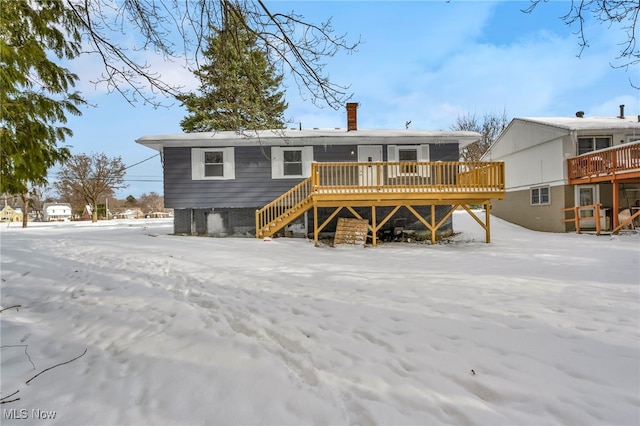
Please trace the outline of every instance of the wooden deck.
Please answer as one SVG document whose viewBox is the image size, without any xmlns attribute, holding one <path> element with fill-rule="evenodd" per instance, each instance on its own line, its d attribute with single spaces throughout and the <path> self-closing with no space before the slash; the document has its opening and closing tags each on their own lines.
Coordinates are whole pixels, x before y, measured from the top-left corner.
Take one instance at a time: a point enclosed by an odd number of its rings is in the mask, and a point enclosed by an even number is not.
<svg viewBox="0 0 640 426">
<path fill-rule="evenodd" d="M 621 205 L 619 197 L 620 191 L 620 184 L 640 184 L 640 142 L 634 142 L 592 152 L 568 159 L 567 161 L 569 184 L 576 185 L 599 183 L 612 183 L 612 210 L 617 213 L 612 215 L 612 232 L 616 233 L 623 227 L 628 224 L 630 220 L 625 220 L 621 223 L 617 214 L 620 210 Z M 640 211 L 636 211 L 630 218 L 631 222 L 640 216 Z M 577 216 L 573 216 L 576 223 L 576 231 L 581 232 Z"/>
<path fill-rule="evenodd" d="M 256 238 L 271 236 L 305 212 L 314 208 L 314 242 L 318 243 L 318 235 L 342 209 L 347 209 L 357 218 L 361 218 L 355 207 L 371 207 L 370 229 L 374 246 L 377 242 L 377 233 L 401 207 L 405 207 L 431 231 L 431 241 L 435 242 L 436 232 L 457 207 L 461 206 L 467 210 L 486 231 L 486 240 L 490 243 L 489 208 L 490 199 L 503 199 L 505 189 L 503 162 L 381 162 L 373 163 L 342 162 L 338 163 L 313 163 L 311 176 L 266 206 L 256 212 Z M 469 205 L 484 205 L 487 213 L 483 223 L 470 209 Z M 431 222 L 427 221 L 415 211 L 414 206 L 431 206 Z M 435 222 L 435 205 L 447 205 L 451 207 L 445 217 Z M 318 223 L 318 208 L 334 208 L 333 213 L 322 223 Z M 376 207 L 392 207 L 391 212 L 380 221 L 376 216 Z"/>
<path fill-rule="evenodd" d="M 612 148 L 596 151 L 567 159 L 569 183 L 575 185 L 602 182 L 610 182 L 616 180 L 636 179 L 640 177 L 640 142 L 634 142 Z"/>
</svg>

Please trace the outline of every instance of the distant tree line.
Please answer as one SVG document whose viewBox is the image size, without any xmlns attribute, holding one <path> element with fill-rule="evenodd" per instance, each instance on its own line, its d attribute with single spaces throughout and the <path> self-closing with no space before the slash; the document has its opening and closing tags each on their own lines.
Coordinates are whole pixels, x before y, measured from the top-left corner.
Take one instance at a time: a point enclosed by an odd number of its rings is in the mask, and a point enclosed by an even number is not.
<svg viewBox="0 0 640 426">
<path fill-rule="evenodd" d="M 458 116 L 455 123 L 451 126 L 451 130 L 468 131 L 473 131 L 481 134 L 482 136 L 480 140 L 464 147 L 460 151 L 460 161 L 480 161 L 483 155 L 497 139 L 510 122 L 505 110 L 501 114 L 491 113 L 485 113 L 481 120 L 477 117 L 475 113 L 466 113 Z"/>
<path fill-rule="evenodd" d="M 94 222 L 101 218 L 110 218 L 110 214 L 125 208 L 138 208 L 144 213 L 162 212 L 164 208 L 164 201 L 162 196 L 154 192 L 142 194 L 137 200 L 132 194 L 122 200 L 114 198 L 115 191 L 126 187 L 124 180 L 126 168 L 119 156 L 111 158 L 102 153 L 88 155 L 82 154 L 70 156 L 62 165 L 57 174 L 57 179 L 51 187 L 47 184 L 33 186 L 25 203 L 24 194 L 13 196 L 8 194 L 4 196 L 5 200 L 11 200 L 12 206 L 20 206 L 23 212 L 23 223 L 27 221 L 29 217 L 36 220 L 43 218 L 43 208 L 45 203 L 60 202 L 70 204 L 75 217 L 81 217 L 86 209 L 91 214 L 91 218 Z"/>
</svg>

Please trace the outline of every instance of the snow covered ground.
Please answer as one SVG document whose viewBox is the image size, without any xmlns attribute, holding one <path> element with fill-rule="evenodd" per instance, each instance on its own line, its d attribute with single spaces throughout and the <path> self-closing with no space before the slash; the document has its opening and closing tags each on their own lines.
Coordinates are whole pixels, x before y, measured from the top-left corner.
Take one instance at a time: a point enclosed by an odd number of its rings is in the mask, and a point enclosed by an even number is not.
<svg viewBox="0 0 640 426">
<path fill-rule="evenodd" d="M 2 262 L 1 315 L 1 390 L 4 403 L 1 421 L 2 425 L 258 425 L 555 425 L 640 425 L 640 235 L 600 236 L 533 232 L 492 218 L 492 244 L 484 243 L 484 231 L 464 212 L 454 214 L 454 241 L 433 246 L 398 243 L 372 248 L 317 248 L 303 239 L 223 239 L 171 236 L 171 222 L 159 219 L 89 223 L 30 224 L 28 229 L 3 225 L 0 230 Z"/>
</svg>

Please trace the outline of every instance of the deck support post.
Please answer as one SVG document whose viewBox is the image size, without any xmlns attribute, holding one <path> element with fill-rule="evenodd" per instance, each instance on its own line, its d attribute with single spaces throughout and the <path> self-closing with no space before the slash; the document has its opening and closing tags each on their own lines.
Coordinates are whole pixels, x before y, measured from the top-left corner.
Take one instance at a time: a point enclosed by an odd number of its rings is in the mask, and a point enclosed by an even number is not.
<svg viewBox="0 0 640 426">
<path fill-rule="evenodd" d="M 372 207 L 372 227 L 371 225 L 372 233 L 372 246 L 375 247 L 377 246 L 377 227 L 376 208 L 374 204 Z"/>
<path fill-rule="evenodd" d="M 318 227 L 318 209 L 316 204 L 314 202 L 313 210 L 314 208 L 314 243 L 315 247 L 318 247 L 318 232 L 319 234 Z"/>
<path fill-rule="evenodd" d="M 489 201 L 488 201 L 484 204 L 485 208 L 485 225 L 486 243 L 490 243 L 491 239 L 490 226 L 490 208 L 491 206 Z"/>
<path fill-rule="evenodd" d="M 619 219 L 618 215 L 619 209 L 619 184 L 617 180 L 614 180 L 612 183 L 613 194 L 612 217 L 612 229 L 617 229 L 619 225 Z M 617 230 L 615 233 L 618 234 Z M 629 212 L 632 213 L 632 211 Z"/>
<path fill-rule="evenodd" d="M 431 243 L 434 244 L 436 243 L 436 235 L 435 210 L 435 206 L 433 203 L 431 206 Z"/>
</svg>

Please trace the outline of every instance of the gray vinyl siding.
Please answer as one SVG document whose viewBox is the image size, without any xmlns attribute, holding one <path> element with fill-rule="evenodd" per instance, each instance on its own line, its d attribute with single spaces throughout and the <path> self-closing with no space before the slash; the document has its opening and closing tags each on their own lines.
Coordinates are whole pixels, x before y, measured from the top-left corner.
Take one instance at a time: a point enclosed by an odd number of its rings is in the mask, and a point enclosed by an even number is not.
<svg viewBox="0 0 640 426">
<path fill-rule="evenodd" d="M 459 161 L 459 150 L 457 144 L 432 144 L 429 146 L 430 156 L 430 161 Z"/>
<path fill-rule="evenodd" d="M 260 208 L 279 196 L 297 184 L 302 179 L 271 179 L 271 148 L 267 147 L 235 147 L 235 180 L 192 180 L 191 169 L 191 148 L 166 147 L 163 152 L 164 162 L 164 194 L 166 207 L 175 209 L 190 208 Z M 314 146 L 314 161 L 323 162 L 357 161 L 357 157 L 350 154 L 351 150 L 356 150 L 357 145 Z M 431 144 L 430 149 L 430 161 L 458 161 L 458 144 Z M 386 146 L 383 146 L 383 154 L 386 160 Z"/>
<path fill-rule="evenodd" d="M 235 180 L 192 180 L 191 167 L 191 148 L 164 148 L 165 205 L 170 208 L 220 208 L 224 207 L 241 208 L 254 208 L 263 206 L 295 185 L 299 180 L 281 179 L 271 180 L 270 147 L 235 147 Z"/>
</svg>

